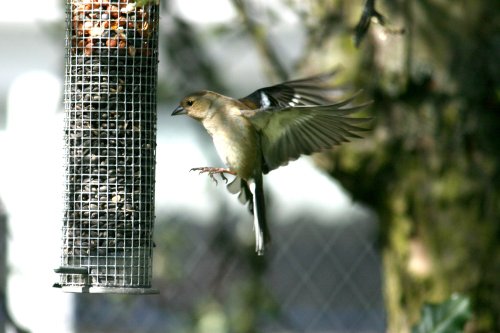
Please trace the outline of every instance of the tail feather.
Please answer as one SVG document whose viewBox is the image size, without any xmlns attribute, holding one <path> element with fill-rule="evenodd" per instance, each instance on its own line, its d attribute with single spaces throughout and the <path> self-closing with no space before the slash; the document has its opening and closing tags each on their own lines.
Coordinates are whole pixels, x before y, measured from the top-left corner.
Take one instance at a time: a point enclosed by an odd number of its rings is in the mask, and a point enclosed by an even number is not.
<svg viewBox="0 0 500 333">
<path fill-rule="evenodd" d="M 249 211 L 254 215 L 254 226 L 256 245 L 256 251 L 259 256 L 264 254 L 265 247 L 271 240 L 270 233 L 267 226 L 265 201 L 262 172 L 256 170 L 254 177 L 254 181 L 251 185 L 251 190 L 248 182 L 242 178 L 236 177 L 227 187 L 230 192 L 234 194 L 238 194 L 238 198 L 242 204 L 248 203 Z"/>
<path fill-rule="evenodd" d="M 253 192 L 254 192 L 253 198 L 254 202 L 254 226 L 256 241 L 256 251 L 258 255 L 264 255 L 265 246 L 271 241 L 270 234 L 267 226 L 266 213 L 264 192 L 263 181 L 263 176 L 261 172 L 257 172 L 254 176 Z"/>
</svg>

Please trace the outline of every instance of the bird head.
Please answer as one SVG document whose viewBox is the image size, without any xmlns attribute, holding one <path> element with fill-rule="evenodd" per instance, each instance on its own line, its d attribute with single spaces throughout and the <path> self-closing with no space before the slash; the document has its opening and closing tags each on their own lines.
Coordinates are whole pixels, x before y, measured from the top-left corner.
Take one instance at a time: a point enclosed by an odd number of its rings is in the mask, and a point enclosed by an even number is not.
<svg viewBox="0 0 500 333">
<path fill-rule="evenodd" d="M 200 120 L 205 119 L 210 111 L 213 99 L 210 92 L 206 91 L 201 91 L 189 95 L 183 98 L 180 103 L 178 107 L 173 111 L 172 115 L 178 115 L 185 114 L 195 119 Z"/>
</svg>

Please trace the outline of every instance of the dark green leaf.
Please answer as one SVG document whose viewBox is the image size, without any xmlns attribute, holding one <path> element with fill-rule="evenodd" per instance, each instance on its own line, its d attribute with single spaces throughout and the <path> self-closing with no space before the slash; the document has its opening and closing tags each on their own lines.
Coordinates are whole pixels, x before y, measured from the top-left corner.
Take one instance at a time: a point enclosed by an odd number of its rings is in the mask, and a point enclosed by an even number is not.
<svg viewBox="0 0 500 333">
<path fill-rule="evenodd" d="M 412 327 L 412 333 L 457 333 L 462 332 L 465 324 L 471 315 L 470 306 L 470 302 L 468 298 L 464 296 L 455 294 L 442 303 L 436 304 L 427 304 L 423 306 L 420 323 Z"/>
</svg>

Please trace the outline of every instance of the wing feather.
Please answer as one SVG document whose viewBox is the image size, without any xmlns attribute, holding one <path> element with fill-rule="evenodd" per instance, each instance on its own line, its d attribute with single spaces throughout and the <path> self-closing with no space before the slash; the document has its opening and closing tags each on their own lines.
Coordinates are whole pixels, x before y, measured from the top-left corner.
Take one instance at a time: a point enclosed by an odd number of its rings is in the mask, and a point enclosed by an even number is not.
<svg viewBox="0 0 500 333">
<path fill-rule="evenodd" d="M 358 118 L 349 116 L 370 104 L 368 103 L 353 105 L 353 98 L 349 98 L 343 101 L 329 105 L 301 106 L 281 108 L 273 108 L 255 112 L 250 118 L 262 136 L 263 170 L 266 173 L 280 166 L 285 165 L 290 161 L 298 158 L 303 154 L 307 155 L 324 150 L 351 140 L 355 138 L 362 138 L 361 133 L 370 129 L 364 126 L 372 118 Z"/>
<path fill-rule="evenodd" d="M 344 87 L 333 87 L 328 82 L 339 72 L 340 68 L 336 68 L 330 72 L 302 79 L 294 80 L 271 86 L 259 89 L 247 96 L 239 100 L 252 109 L 301 106 L 312 105 L 322 105 L 331 103 L 346 91 Z"/>
</svg>

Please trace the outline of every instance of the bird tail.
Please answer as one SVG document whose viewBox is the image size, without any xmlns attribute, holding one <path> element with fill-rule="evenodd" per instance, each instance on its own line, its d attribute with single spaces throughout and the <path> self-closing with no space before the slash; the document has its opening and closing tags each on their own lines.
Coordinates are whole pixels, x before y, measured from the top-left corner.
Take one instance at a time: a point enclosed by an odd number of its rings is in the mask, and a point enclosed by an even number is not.
<svg viewBox="0 0 500 333">
<path fill-rule="evenodd" d="M 263 173 L 256 170 L 253 184 L 252 185 L 253 189 L 250 189 L 248 182 L 242 178 L 236 177 L 227 187 L 230 192 L 234 194 L 238 194 L 239 201 L 243 204 L 248 204 L 249 211 L 254 215 L 254 226 L 256 242 L 256 252 L 260 255 L 264 254 L 265 245 L 269 243 L 271 239 L 266 220 L 266 214 L 263 181 Z"/>
<path fill-rule="evenodd" d="M 270 234 L 267 224 L 266 215 L 265 202 L 263 182 L 263 174 L 260 172 L 255 172 L 254 179 L 253 190 L 254 214 L 254 227 L 256 239 L 256 251 L 258 255 L 264 255 L 265 246 L 271 241 Z"/>
</svg>

